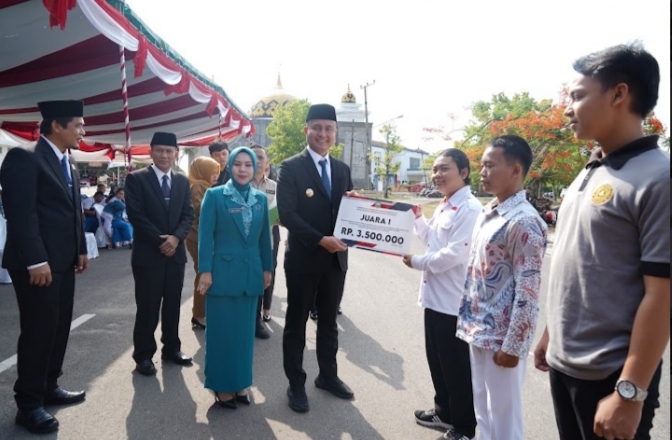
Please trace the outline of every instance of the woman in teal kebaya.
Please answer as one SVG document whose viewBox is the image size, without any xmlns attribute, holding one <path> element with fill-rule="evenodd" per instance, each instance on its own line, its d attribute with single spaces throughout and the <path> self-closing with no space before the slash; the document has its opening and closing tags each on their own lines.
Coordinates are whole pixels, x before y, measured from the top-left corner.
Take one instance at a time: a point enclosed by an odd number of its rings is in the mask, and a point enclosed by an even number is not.
<svg viewBox="0 0 672 440">
<path fill-rule="evenodd" d="M 236 408 L 238 403 L 250 405 L 249 388 L 252 383 L 255 317 L 258 298 L 270 284 L 272 276 L 272 255 L 268 209 L 266 195 L 250 187 L 250 182 L 255 174 L 257 165 L 255 154 L 247 148 L 238 148 L 231 153 L 228 164 L 231 180 L 223 186 L 211 188 L 206 191 L 201 207 L 198 243 L 198 261 L 200 277 L 199 293 L 207 296 L 206 306 L 205 357 L 205 387 L 214 391 L 216 401 L 223 407 Z"/>
</svg>

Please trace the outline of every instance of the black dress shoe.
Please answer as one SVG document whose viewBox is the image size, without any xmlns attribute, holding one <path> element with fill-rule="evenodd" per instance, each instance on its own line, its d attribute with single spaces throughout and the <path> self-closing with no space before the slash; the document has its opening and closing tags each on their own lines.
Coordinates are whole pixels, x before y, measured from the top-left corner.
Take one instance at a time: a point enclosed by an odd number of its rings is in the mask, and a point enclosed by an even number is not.
<svg viewBox="0 0 672 440">
<path fill-rule="evenodd" d="M 81 402 L 85 400 L 85 392 L 81 391 L 73 392 L 67 391 L 59 387 L 58 387 L 48 392 L 45 396 L 44 403 L 54 405 L 67 405 L 76 403 Z"/>
<path fill-rule="evenodd" d="M 237 403 L 240 403 L 248 406 L 251 405 L 251 399 L 249 394 L 245 394 L 247 395 L 236 395 L 235 399 Z"/>
<path fill-rule="evenodd" d="M 192 317 L 191 321 L 192 327 L 192 329 L 200 329 L 205 330 L 206 326 L 206 325 L 202 323 L 195 318 Z"/>
<path fill-rule="evenodd" d="M 314 381 L 316 387 L 332 393 L 333 395 L 342 399 L 350 400 L 350 399 L 354 398 L 354 394 L 350 388 L 337 377 L 331 379 L 327 379 L 320 375 Z"/>
<path fill-rule="evenodd" d="M 301 413 L 305 413 L 309 411 L 309 404 L 307 396 L 304 387 L 292 387 L 290 386 L 287 391 L 287 393 L 289 400 L 289 406 L 293 411 Z"/>
<path fill-rule="evenodd" d="M 29 410 L 23 410 L 19 409 L 15 420 L 16 424 L 25 427 L 29 432 L 39 434 L 44 434 L 57 431 L 59 427 L 59 423 L 56 418 L 41 407 Z"/>
<path fill-rule="evenodd" d="M 154 364 L 151 360 L 143 360 L 145 361 L 137 362 L 136 365 L 136 369 L 140 375 L 151 376 L 156 375 L 157 371 Z"/>
<path fill-rule="evenodd" d="M 235 396 L 228 400 L 221 400 L 217 392 L 215 392 L 215 400 L 217 404 L 221 407 L 229 409 L 237 409 L 237 396 Z"/>
<path fill-rule="evenodd" d="M 172 353 L 165 353 L 161 355 L 162 360 L 166 360 L 171 361 L 179 365 L 192 365 L 192 357 L 186 355 L 180 351 Z"/>
</svg>

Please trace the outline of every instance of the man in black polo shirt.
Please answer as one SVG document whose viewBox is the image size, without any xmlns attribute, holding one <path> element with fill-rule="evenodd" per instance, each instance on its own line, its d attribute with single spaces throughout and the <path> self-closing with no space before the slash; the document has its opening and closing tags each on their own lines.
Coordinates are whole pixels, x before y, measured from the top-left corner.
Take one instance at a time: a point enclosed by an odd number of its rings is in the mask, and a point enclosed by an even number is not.
<svg viewBox="0 0 672 440">
<path fill-rule="evenodd" d="M 657 61 L 637 43 L 612 47 L 577 60 L 573 65 L 579 76 L 570 86 L 570 103 L 565 113 L 578 140 L 595 140 L 599 145 L 585 168 L 568 189 L 560 210 L 548 286 L 548 326 L 535 352 L 535 364 L 541 371 L 549 371 L 556 418 L 561 440 L 624 439 L 649 440 L 655 410 L 658 406 L 661 359 L 670 336 L 670 206 L 670 156 L 658 147 L 658 136 L 644 136 L 642 121 L 657 104 L 660 75 Z"/>
</svg>

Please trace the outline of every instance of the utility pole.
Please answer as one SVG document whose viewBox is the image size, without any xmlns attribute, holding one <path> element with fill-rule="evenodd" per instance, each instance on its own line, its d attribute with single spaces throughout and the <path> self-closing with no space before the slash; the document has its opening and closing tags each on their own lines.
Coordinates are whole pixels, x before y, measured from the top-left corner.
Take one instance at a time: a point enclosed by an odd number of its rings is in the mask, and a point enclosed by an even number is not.
<svg viewBox="0 0 672 440">
<path fill-rule="evenodd" d="M 352 119 L 351 126 L 351 139 L 350 144 L 351 144 L 350 148 L 349 163 L 350 170 L 352 171 L 353 160 L 354 148 L 354 119 Z"/>
<path fill-rule="evenodd" d="M 370 162 L 371 158 L 371 142 L 369 132 L 368 109 L 367 88 L 375 84 L 375 79 L 371 83 L 367 83 L 359 88 L 364 90 L 365 119 L 366 146 L 367 156 L 366 154 L 367 176 L 367 180 L 370 185 L 371 183 L 371 166 Z"/>
</svg>

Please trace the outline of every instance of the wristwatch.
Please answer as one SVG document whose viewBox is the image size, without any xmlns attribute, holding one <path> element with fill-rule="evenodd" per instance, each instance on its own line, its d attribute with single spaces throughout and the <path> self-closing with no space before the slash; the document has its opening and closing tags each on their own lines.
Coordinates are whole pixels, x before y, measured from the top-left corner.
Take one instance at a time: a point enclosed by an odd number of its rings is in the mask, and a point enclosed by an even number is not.
<svg viewBox="0 0 672 440">
<path fill-rule="evenodd" d="M 627 401 L 637 402 L 641 402 L 645 400 L 648 396 L 648 392 L 636 386 L 633 382 L 623 379 L 619 379 L 615 386 L 615 390 L 619 395 L 622 398 Z"/>
</svg>

